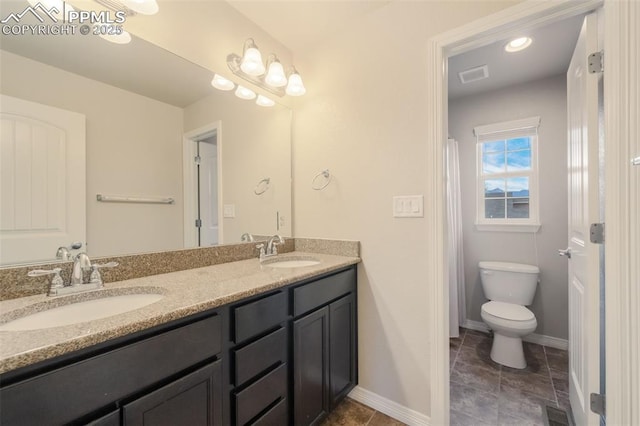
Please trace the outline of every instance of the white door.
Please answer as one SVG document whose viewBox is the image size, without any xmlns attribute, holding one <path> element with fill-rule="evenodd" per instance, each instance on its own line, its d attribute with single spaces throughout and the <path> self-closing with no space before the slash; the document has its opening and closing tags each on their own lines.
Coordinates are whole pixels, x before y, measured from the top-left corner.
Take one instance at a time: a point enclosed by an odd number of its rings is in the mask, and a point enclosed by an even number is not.
<svg viewBox="0 0 640 426">
<path fill-rule="evenodd" d="M 215 136 L 205 141 L 198 141 L 200 161 L 199 165 L 200 183 L 199 187 L 200 191 L 200 216 L 201 220 L 200 235 L 200 245 L 204 247 L 218 244 L 218 194 L 217 171 L 218 167 L 217 162 L 217 145 L 208 141 L 212 138 L 215 143 Z"/>
<path fill-rule="evenodd" d="M 600 246 L 590 242 L 590 223 L 600 222 L 599 206 L 598 93 L 598 80 L 602 74 L 591 74 L 588 70 L 588 54 L 598 51 L 597 18 L 595 12 L 585 18 L 567 74 L 568 108 L 568 162 L 569 184 L 569 246 L 570 251 L 568 284 L 569 290 L 569 373 L 571 406 L 577 425 L 599 425 L 599 417 L 590 411 L 590 393 L 599 393 L 600 386 L 599 348 L 600 342 L 600 305 L 599 288 L 600 266 L 599 254 Z"/>
<path fill-rule="evenodd" d="M 85 119 L 84 115 L 0 94 L 0 264 L 9 264 L 51 260 L 55 259 L 57 248 L 70 245 L 75 242 L 86 243 L 85 160 Z"/>
</svg>

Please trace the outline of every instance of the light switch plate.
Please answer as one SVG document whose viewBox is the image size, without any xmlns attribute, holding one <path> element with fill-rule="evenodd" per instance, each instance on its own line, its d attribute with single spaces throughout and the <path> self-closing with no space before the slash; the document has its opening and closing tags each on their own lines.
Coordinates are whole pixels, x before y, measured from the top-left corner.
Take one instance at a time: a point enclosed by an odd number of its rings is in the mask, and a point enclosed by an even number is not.
<svg viewBox="0 0 640 426">
<path fill-rule="evenodd" d="M 410 217 L 424 217 L 423 204 L 424 206 L 423 195 L 415 195 L 411 196 L 393 196 L 393 217 L 405 218 Z"/>
<path fill-rule="evenodd" d="M 228 218 L 235 218 L 235 205 L 233 204 L 224 204 L 223 209 L 223 217 Z"/>
</svg>

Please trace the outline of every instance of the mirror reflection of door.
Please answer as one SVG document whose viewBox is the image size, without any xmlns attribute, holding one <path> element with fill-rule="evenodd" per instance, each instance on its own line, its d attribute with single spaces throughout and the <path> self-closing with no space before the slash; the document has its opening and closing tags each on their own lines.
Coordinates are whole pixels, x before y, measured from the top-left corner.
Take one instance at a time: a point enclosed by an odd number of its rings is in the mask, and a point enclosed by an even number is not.
<svg viewBox="0 0 640 426">
<path fill-rule="evenodd" d="M 197 208 L 197 216 L 196 220 L 198 247 L 204 247 L 218 244 L 219 240 L 218 233 L 218 185 L 217 181 L 218 169 L 217 140 L 217 133 L 215 132 L 196 141 L 197 160 L 196 161 L 196 178 L 197 186 L 196 190 Z"/>
<path fill-rule="evenodd" d="M 0 265 L 5 265 L 55 259 L 57 247 L 66 247 L 76 241 L 86 243 L 85 160 L 85 115 L 5 95 L 0 96 Z"/>
</svg>

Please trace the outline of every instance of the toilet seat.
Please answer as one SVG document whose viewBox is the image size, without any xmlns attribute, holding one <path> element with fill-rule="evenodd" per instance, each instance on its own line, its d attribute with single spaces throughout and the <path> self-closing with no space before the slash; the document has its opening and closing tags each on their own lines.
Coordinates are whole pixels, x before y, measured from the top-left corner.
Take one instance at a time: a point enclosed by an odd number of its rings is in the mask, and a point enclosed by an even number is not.
<svg viewBox="0 0 640 426">
<path fill-rule="evenodd" d="M 524 306 L 515 304 L 495 301 L 491 301 L 482 305 L 481 312 L 497 319 L 518 322 L 530 322 L 531 320 L 535 320 L 535 316 L 532 311 L 531 311 Z"/>
</svg>

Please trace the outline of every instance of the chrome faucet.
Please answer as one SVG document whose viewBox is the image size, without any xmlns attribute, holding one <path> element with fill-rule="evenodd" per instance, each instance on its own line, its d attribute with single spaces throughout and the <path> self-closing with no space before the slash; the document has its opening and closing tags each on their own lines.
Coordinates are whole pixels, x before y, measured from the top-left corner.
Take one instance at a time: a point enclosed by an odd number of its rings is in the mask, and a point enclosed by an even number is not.
<svg viewBox="0 0 640 426">
<path fill-rule="evenodd" d="M 269 239 L 267 243 L 266 252 L 267 255 L 277 255 L 277 245 L 284 244 L 285 242 L 284 238 L 279 235 L 275 235 Z"/>
<path fill-rule="evenodd" d="M 56 254 L 56 258 L 63 261 L 68 261 L 72 260 L 73 255 L 69 252 L 72 250 L 76 250 L 81 248 L 83 243 L 79 242 L 74 242 L 76 243 L 73 243 L 69 246 L 62 246 L 58 248 Z"/>
<path fill-rule="evenodd" d="M 244 233 L 243 235 L 242 233 L 241 240 L 243 242 L 255 242 L 254 237 L 252 234 L 248 233 Z"/>
<path fill-rule="evenodd" d="M 57 296 L 101 289 L 104 285 L 99 269 L 104 268 L 110 268 L 118 266 L 118 262 L 111 262 L 103 264 L 91 264 L 87 253 L 81 253 L 74 257 L 74 262 L 71 279 L 71 283 L 65 283 L 61 277 L 61 268 L 56 268 L 49 270 L 33 270 L 28 272 L 28 277 L 37 277 L 45 275 L 53 275 L 48 292 L 48 296 Z M 92 269 L 89 282 L 84 284 L 84 270 Z"/>
<path fill-rule="evenodd" d="M 91 269 L 91 263 L 89 258 L 86 253 L 80 253 L 74 257 L 74 261 L 71 279 L 71 285 L 74 286 L 80 284 L 84 284 L 84 271 Z"/>
<path fill-rule="evenodd" d="M 284 238 L 279 235 L 275 235 L 269 238 L 266 245 L 262 243 L 255 247 L 260 250 L 259 257 L 261 261 L 268 257 L 275 256 L 278 254 L 277 249 L 277 245 L 284 244 L 285 242 Z"/>
</svg>

